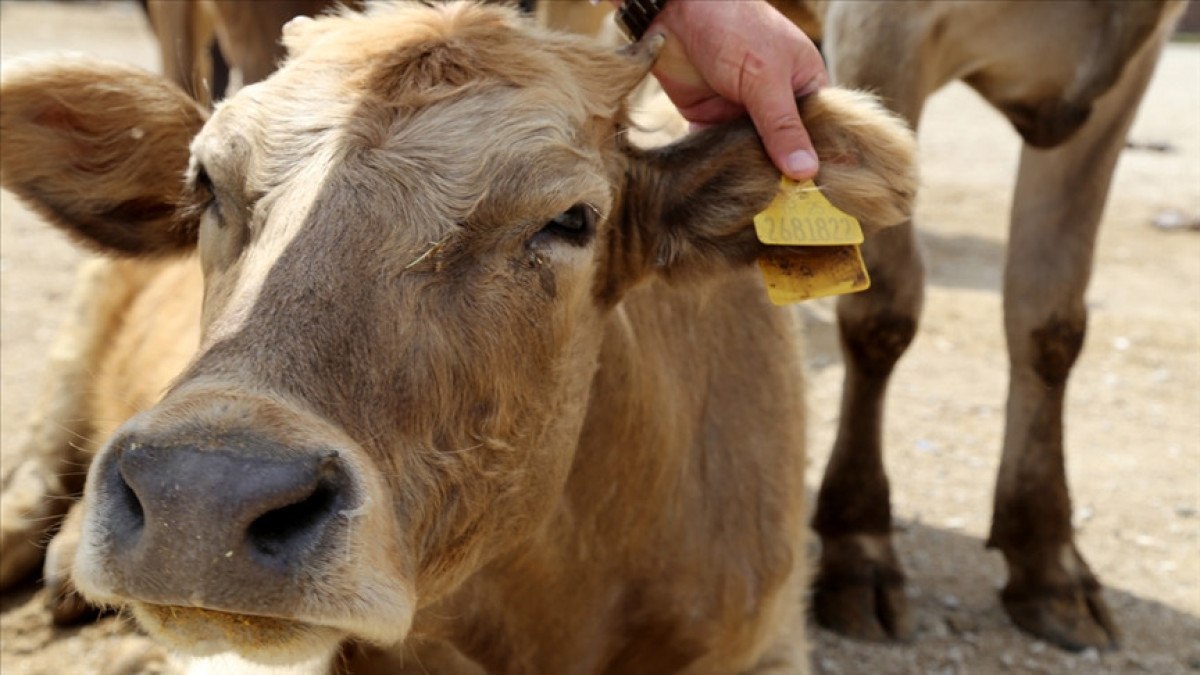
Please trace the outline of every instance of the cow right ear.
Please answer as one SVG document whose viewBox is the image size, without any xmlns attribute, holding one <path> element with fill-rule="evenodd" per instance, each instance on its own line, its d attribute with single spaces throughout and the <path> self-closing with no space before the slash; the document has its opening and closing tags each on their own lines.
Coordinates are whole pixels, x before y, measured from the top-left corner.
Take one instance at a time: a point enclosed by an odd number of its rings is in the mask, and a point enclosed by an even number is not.
<svg viewBox="0 0 1200 675">
<path fill-rule="evenodd" d="M 129 66 L 73 58 L 18 64 L 6 69 L 0 81 L 0 133 L 4 146 L 0 159 L 0 183 L 73 238 L 101 252 L 122 255 L 153 255 L 192 250 L 197 240 L 199 213 L 187 205 L 183 190 L 191 140 L 203 125 L 208 114 L 177 87 L 158 76 Z"/>
<path fill-rule="evenodd" d="M 780 175 L 770 161 L 748 119 L 701 131 L 670 145 L 647 151 L 629 149 L 620 224 L 610 237 L 602 295 L 613 298 L 651 272 L 671 281 L 695 279 L 726 269 L 747 265 L 766 252 L 752 226 L 753 217 L 765 208 L 778 191 Z M 915 137 L 907 125 L 868 94 L 828 87 L 800 101 L 800 113 L 822 164 L 814 182 L 833 205 L 858 219 L 868 238 L 884 227 L 900 224 L 910 217 L 916 186 Z"/>
</svg>

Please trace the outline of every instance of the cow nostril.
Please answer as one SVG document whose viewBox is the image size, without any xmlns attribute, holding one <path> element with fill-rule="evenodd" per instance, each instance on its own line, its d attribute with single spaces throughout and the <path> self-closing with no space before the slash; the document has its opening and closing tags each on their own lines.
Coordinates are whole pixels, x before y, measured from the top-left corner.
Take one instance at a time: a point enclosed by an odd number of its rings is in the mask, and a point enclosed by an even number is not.
<svg viewBox="0 0 1200 675">
<path fill-rule="evenodd" d="M 121 480 L 116 498 L 121 509 L 129 519 L 130 526 L 135 529 L 140 529 L 144 524 L 144 510 L 140 500 L 130 485 L 126 481 Z"/>
<path fill-rule="evenodd" d="M 319 482 L 313 492 L 298 502 L 267 512 L 253 521 L 247 529 L 247 541 L 254 550 L 271 559 L 289 558 L 293 555 L 303 553 L 309 543 L 319 535 L 322 523 L 334 512 L 338 490 L 333 483 L 324 480 Z"/>
<path fill-rule="evenodd" d="M 109 527 L 116 537 L 128 541 L 136 540 L 144 528 L 145 520 L 145 513 L 143 505 L 134 488 L 126 478 L 116 462 L 111 462 L 108 470 L 107 511 Z"/>
</svg>

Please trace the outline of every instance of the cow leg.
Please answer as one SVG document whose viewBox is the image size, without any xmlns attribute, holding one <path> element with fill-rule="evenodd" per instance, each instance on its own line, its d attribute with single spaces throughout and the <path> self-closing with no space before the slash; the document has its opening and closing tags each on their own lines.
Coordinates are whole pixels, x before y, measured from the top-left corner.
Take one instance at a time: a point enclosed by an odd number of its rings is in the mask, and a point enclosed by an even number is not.
<svg viewBox="0 0 1200 675">
<path fill-rule="evenodd" d="M 133 291 L 132 280 L 118 270 L 119 264 L 96 260 L 81 267 L 71 303 L 71 309 L 48 358 L 48 377 L 27 426 L 17 442 L 12 467 L 0 483 L 0 590 L 8 588 L 37 568 L 45 553 L 45 537 L 59 521 L 81 489 L 89 460 L 92 437 L 88 400 L 97 358 L 106 345 L 111 322 Z"/>
<path fill-rule="evenodd" d="M 885 394 L 891 371 L 914 337 L 923 300 L 924 271 L 911 222 L 879 232 L 861 247 L 873 282 L 869 291 L 840 297 L 837 311 L 845 370 L 838 433 L 818 495 L 813 524 L 823 544 L 811 602 L 816 621 L 824 627 L 862 640 L 905 639 L 911 635 L 912 623 L 903 590 L 904 575 L 892 545 L 889 488 L 884 466 L 882 445 Z M 891 109 L 917 127 L 929 78 L 920 60 L 923 32 L 898 29 L 902 22 L 890 20 L 886 12 L 877 12 L 862 4 L 844 3 L 826 15 L 825 44 L 831 74 L 836 84 L 876 91 Z M 888 44 L 888 58 L 879 58 L 877 44 Z"/>
<path fill-rule="evenodd" d="M 11 464 L 0 481 L 0 592 L 23 580 L 38 567 L 46 553 L 46 540 L 80 492 L 98 440 L 91 399 L 97 368 L 132 298 L 156 270 L 155 266 L 129 261 L 92 260 L 80 267 L 66 320 L 49 352 L 47 377 L 29 421 L 15 445 Z"/>
<path fill-rule="evenodd" d="M 911 633 L 911 621 L 903 591 L 903 572 L 892 546 L 889 489 L 882 456 L 883 405 L 890 372 L 914 336 L 923 297 L 923 267 L 915 241 L 912 223 L 882 231 L 863 248 L 872 277 L 872 288 L 867 292 L 843 297 L 837 305 L 842 350 L 846 370 L 837 438 L 818 496 L 814 525 L 822 540 L 822 551 L 812 599 L 815 618 L 822 626 L 861 639 L 907 638 Z"/>
<path fill-rule="evenodd" d="M 1074 544 L 1071 523 L 1071 505 L 1065 478 L 1063 439 L 1064 396 L 1069 372 L 1082 346 L 1086 324 L 1084 295 L 1091 271 L 1096 234 L 1115 164 L 1138 105 L 1157 60 L 1162 42 L 1152 39 L 1127 67 L 1119 83 L 1098 102 L 1091 118 L 1072 140 L 1054 150 L 1023 149 L 1013 211 L 1005 281 L 1005 318 L 1011 369 L 1003 456 L 995 494 L 994 515 L 988 546 L 1002 550 L 1010 576 L 1002 595 L 1003 605 L 1011 618 L 1021 629 L 1067 649 L 1115 647 L 1118 635 L 1096 580 Z"/>
<path fill-rule="evenodd" d="M 84 510 L 81 502 L 75 502 L 62 522 L 62 526 L 46 548 L 46 555 L 43 567 L 44 586 L 46 590 L 45 605 L 50 612 L 54 623 L 61 626 L 68 626 L 93 620 L 99 615 L 99 610 L 85 601 L 75 588 L 71 578 L 71 571 L 81 536 Z"/>
</svg>

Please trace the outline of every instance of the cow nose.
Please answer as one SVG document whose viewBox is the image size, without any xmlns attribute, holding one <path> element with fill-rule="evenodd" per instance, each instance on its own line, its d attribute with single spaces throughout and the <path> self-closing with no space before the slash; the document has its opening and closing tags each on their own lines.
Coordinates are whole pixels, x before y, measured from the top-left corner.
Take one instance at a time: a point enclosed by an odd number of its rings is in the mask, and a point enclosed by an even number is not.
<svg viewBox="0 0 1200 675">
<path fill-rule="evenodd" d="M 256 590 L 259 594 L 304 574 L 304 567 L 320 558 L 338 529 L 338 513 L 347 508 L 349 485 L 347 470 L 336 452 L 299 453 L 264 444 L 242 443 L 213 447 L 163 446 L 126 442 L 102 469 L 101 486 L 97 500 L 98 518 L 107 532 L 107 561 L 136 599 L 169 604 L 194 604 L 204 588 L 238 579 L 238 585 Z"/>
</svg>

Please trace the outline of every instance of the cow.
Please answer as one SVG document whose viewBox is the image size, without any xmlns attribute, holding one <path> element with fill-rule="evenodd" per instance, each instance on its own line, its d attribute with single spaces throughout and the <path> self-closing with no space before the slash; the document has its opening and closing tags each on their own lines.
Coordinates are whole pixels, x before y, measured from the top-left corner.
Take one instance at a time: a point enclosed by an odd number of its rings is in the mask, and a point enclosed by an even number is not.
<svg viewBox="0 0 1200 675">
<path fill-rule="evenodd" d="M 175 0 L 143 0 L 142 4 L 158 43 L 163 73 L 199 101 L 207 105 L 224 97 L 229 86 L 230 67 L 238 69 L 243 85 L 260 81 L 272 72 L 285 53 L 279 39 L 283 24 L 297 16 L 312 16 L 328 9 L 334 4 L 331 0 L 258 0 L 252 3 L 197 0 L 182 2 Z"/>
<path fill-rule="evenodd" d="M 444 5 L 391 3 L 287 25 L 285 66 L 263 82 L 244 88 L 210 114 L 166 80 L 129 67 L 74 58 L 12 67 L 0 82 L 1 182 L 79 242 L 120 259 L 91 267 L 91 293 L 78 301 L 73 357 L 65 356 L 38 430 L 63 435 L 78 418 L 109 437 L 91 460 L 82 500 L 70 513 L 48 559 L 93 603 L 124 606 L 161 642 L 193 655 L 232 650 L 263 663 L 327 662 L 343 642 L 403 645 L 413 669 L 449 662 L 446 673 L 806 672 L 802 594 L 806 582 L 801 377 L 791 316 L 768 302 L 755 261 L 764 254 L 750 221 L 776 194 L 779 178 L 748 121 L 729 123 L 652 150 L 632 146 L 626 97 L 650 70 L 661 39 L 616 52 L 591 41 L 538 28 L 511 9 L 457 2 Z M 829 88 L 799 103 L 824 164 L 816 181 L 830 202 L 859 218 L 868 237 L 909 217 L 915 182 L 912 132 L 865 95 Z M 46 526 L 30 515 L 54 502 L 52 464 L 69 453 L 69 437 L 4 487 L 4 547 Z"/>
<path fill-rule="evenodd" d="M 1018 628 L 1067 650 L 1108 649 L 1118 645 L 1118 629 L 1102 596 L 1102 588 L 1074 542 L 1064 463 L 1064 397 L 1068 376 L 1083 344 L 1087 315 L 1083 297 L 1090 276 L 1097 231 L 1117 157 L 1162 48 L 1184 6 L 1184 2 L 942 2 L 912 3 L 808 0 L 806 8 L 815 21 L 833 83 L 877 91 L 889 107 L 917 128 L 925 100 L 949 81 L 962 80 L 1008 118 L 1024 140 L 1013 202 L 1004 283 L 1004 315 L 1011 370 L 1002 461 L 997 480 L 988 547 L 1001 550 L 1009 578 L 1000 595 L 1005 611 Z M 839 299 L 837 313 L 845 372 L 838 432 L 819 492 L 813 522 L 823 545 L 811 603 L 819 624 L 859 639 L 909 639 L 914 627 L 904 591 L 904 574 L 892 544 L 889 487 L 883 464 L 884 398 L 891 371 L 915 335 L 923 298 L 924 269 L 911 221 L 866 243 L 863 250 L 874 281 L 871 291 Z"/>
</svg>

